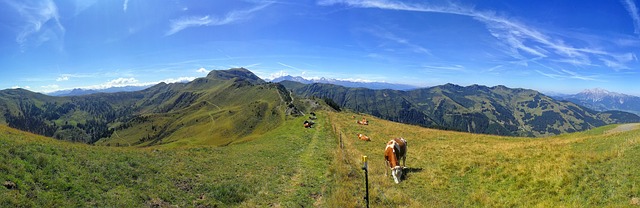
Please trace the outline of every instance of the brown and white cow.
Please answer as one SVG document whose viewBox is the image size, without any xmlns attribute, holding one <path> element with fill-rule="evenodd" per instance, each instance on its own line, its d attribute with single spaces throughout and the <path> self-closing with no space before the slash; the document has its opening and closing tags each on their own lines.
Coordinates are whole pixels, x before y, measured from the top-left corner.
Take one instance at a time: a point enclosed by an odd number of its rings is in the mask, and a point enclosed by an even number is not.
<svg viewBox="0 0 640 208">
<path fill-rule="evenodd" d="M 407 150 L 407 141 L 403 138 L 394 138 L 387 143 L 384 153 L 385 160 L 385 164 L 391 169 L 392 175 L 395 183 L 399 183 L 401 179 L 403 173 L 402 172 L 405 165 Z M 400 159 L 402 159 L 402 167 L 399 163 Z M 387 171 L 385 168 L 385 175 L 387 175 Z"/>
<path fill-rule="evenodd" d="M 364 125 L 368 125 L 368 122 L 364 116 L 361 121 L 357 121 L 358 124 Z"/>
<path fill-rule="evenodd" d="M 358 138 L 361 140 L 366 141 L 371 141 L 369 137 L 363 134 L 358 134 Z"/>
</svg>

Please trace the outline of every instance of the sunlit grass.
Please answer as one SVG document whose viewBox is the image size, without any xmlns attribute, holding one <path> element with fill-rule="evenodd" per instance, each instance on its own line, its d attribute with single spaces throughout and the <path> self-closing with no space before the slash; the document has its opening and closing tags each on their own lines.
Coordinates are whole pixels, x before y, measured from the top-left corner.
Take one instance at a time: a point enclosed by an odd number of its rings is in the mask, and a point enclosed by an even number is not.
<svg viewBox="0 0 640 208">
<path fill-rule="evenodd" d="M 569 206 L 575 207 L 594 206 L 627 206 L 632 198 L 639 195 L 640 172 L 638 168 L 640 156 L 638 142 L 640 138 L 640 131 L 635 131 L 613 134 L 604 133 L 613 126 L 604 127 L 585 132 L 546 138 L 515 138 L 441 131 L 422 128 L 371 118 L 368 126 L 357 125 L 351 114 L 331 114 L 332 121 L 344 138 L 347 157 L 350 161 L 341 163 L 345 173 L 360 166 L 359 157 L 366 154 L 369 158 L 371 195 L 371 204 L 377 206 L 405 206 L 409 207 L 452 206 L 487 206 L 491 207 L 516 206 L 532 207 Z M 385 142 L 395 137 L 403 137 L 408 140 L 408 152 L 407 165 L 410 170 L 405 180 L 396 186 L 390 176 L 384 177 L 383 151 Z M 358 188 L 364 192 L 361 170 L 358 175 L 340 186 L 350 189 Z M 354 206 L 360 203 L 350 203 L 347 195 L 333 196 L 345 206 Z M 358 132 L 371 136 L 371 142 L 363 142 L 354 137 Z"/>
<path fill-rule="evenodd" d="M 222 148 L 200 144 L 167 145 L 148 148 L 92 146 L 58 141 L 0 126 L 0 182 L 14 182 L 17 186 L 16 190 L 0 187 L 0 207 L 37 207 L 112 206 L 117 207 L 168 206 L 190 207 L 205 206 L 273 207 L 364 207 L 364 176 L 360 159 L 363 154 L 369 157 L 370 200 L 372 207 L 630 207 L 630 201 L 640 195 L 640 131 L 609 133 L 614 126 L 606 126 L 589 131 L 546 138 L 527 138 L 503 137 L 436 130 L 390 122 L 367 116 L 369 126 L 355 124 L 363 116 L 349 113 L 318 112 L 317 124 L 311 129 L 302 128 L 304 117 L 286 120 L 281 126 L 258 136 L 251 136 Z M 407 174 L 405 180 L 396 185 L 390 176 L 386 176 L 382 153 L 386 142 L 393 137 L 403 137 L 408 140 Z M 371 139 L 370 143 L 358 140 L 357 133 L 367 134 Z M 340 148 L 341 136 L 344 148 Z"/>
<path fill-rule="evenodd" d="M 201 146 L 138 148 L 92 146 L 58 141 L 0 126 L 0 151 L 3 161 L 0 165 L 0 182 L 10 181 L 18 185 L 13 191 L 0 186 L 0 207 L 54 207 L 97 206 L 136 207 L 158 205 L 164 206 L 175 205 L 181 207 L 212 206 L 232 206 L 261 207 L 278 205 L 285 206 L 301 206 L 322 205 L 326 192 L 330 191 L 328 173 L 332 142 L 329 130 L 321 125 L 327 119 L 319 121 L 317 127 L 312 129 L 302 129 L 303 118 L 296 118 L 260 138 L 224 147 Z"/>
</svg>

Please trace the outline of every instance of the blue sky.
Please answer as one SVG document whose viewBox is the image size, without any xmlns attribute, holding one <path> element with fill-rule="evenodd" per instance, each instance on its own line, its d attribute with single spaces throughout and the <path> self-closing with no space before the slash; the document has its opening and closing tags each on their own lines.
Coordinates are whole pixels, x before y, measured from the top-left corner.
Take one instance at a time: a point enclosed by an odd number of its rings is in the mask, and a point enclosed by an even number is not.
<svg viewBox="0 0 640 208">
<path fill-rule="evenodd" d="M 235 0 L 186 1 L 176 0 L 157 1 L 153 0 L 44 0 L 38 1 L 0 0 L 0 89 L 22 87 L 39 93 L 79 87 L 90 88 L 183 81 L 205 76 L 208 71 L 238 67 L 248 68 L 262 78 L 271 78 L 282 75 L 403 83 L 419 86 L 430 86 L 452 83 L 464 86 L 474 84 L 491 86 L 500 85 L 538 90 L 544 92 L 575 93 L 591 87 L 640 96 L 638 56 L 640 52 L 640 15 L 638 2 L 631 0 L 583 1 L 511 1 L 491 0 L 475 1 L 453 0 L 420 1 L 380 0 L 295 0 L 287 1 Z"/>
</svg>

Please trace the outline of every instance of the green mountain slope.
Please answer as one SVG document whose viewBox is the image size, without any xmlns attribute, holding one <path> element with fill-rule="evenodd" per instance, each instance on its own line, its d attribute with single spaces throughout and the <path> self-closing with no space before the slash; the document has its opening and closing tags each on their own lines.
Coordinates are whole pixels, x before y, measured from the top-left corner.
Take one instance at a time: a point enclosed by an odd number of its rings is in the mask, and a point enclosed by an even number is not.
<svg viewBox="0 0 640 208">
<path fill-rule="evenodd" d="M 312 129 L 301 128 L 304 117 L 285 120 L 284 124 L 262 135 L 257 139 L 223 147 L 207 146 L 171 148 L 167 146 L 148 148 L 92 146 L 84 144 L 61 141 L 23 132 L 0 125 L 0 183 L 6 184 L 0 187 L 0 207 L 199 207 L 222 207 L 233 206 L 256 207 L 280 206 L 285 207 L 310 206 L 324 202 L 321 196 L 336 187 L 328 174 L 333 147 L 337 141 L 327 139 L 332 137 L 329 126 L 319 125 Z M 320 116 L 316 123 L 323 124 L 328 122 L 327 117 Z M 310 197 L 310 193 L 316 193 L 319 197 Z"/>
<path fill-rule="evenodd" d="M 467 87 L 463 87 L 451 84 L 408 91 L 384 90 L 374 90 L 362 88 L 350 88 L 327 84 L 312 84 L 308 85 L 286 81 L 281 83 L 299 95 L 307 97 L 324 97 L 332 99 L 342 107 L 355 111 L 369 114 L 389 120 L 435 128 L 448 129 L 467 132 L 519 136 L 545 136 L 586 130 L 612 123 L 633 122 L 640 122 L 640 116 L 618 111 L 599 112 L 588 109 L 570 102 L 560 102 L 533 90 L 519 89 L 511 89 L 503 86 L 489 87 L 474 85 Z"/>
<path fill-rule="evenodd" d="M 640 131 L 637 124 L 596 128 L 589 131 L 535 139 L 506 137 L 429 129 L 368 117 L 371 125 L 363 126 L 355 123 L 354 114 L 317 111 L 318 119 L 314 128 L 302 128 L 303 117 L 285 120 L 282 125 L 252 140 L 222 147 L 206 146 L 159 146 L 148 148 L 92 146 L 84 144 L 64 142 L 0 126 L 0 183 L 0 207 L 82 207 L 93 206 L 140 207 L 144 206 L 213 207 L 360 207 L 364 206 L 364 176 L 360 159 L 362 155 L 368 155 L 370 199 L 372 207 L 612 207 L 630 206 L 640 199 L 640 168 Z M 385 177 L 382 152 L 385 142 L 394 137 L 404 137 L 409 142 L 405 180 L 396 185 L 389 175 Z M 356 133 L 368 134 L 372 141 L 367 143 L 357 139 Z"/>
<path fill-rule="evenodd" d="M 0 90 L 0 110 L 3 116 L 1 121 L 12 127 L 39 134 L 65 140 L 106 145 L 151 145 L 181 142 L 174 144 L 204 144 L 223 145 L 264 133 L 276 127 L 282 123 L 292 100 L 289 93 L 279 84 L 266 83 L 245 68 L 213 71 L 206 77 L 187 83 L 166 84 L 162 83 L 142 91 L 114 93 L 101 93 L 83 96 L 61 97 L 52 97 L 24 90 Z"/>
<path fill-rule="evenodd" d="M 336 207 L 352 207 L 363 206 L 362 200 L 356 200 L 364 195 L 362 164 L 360 156 L 368 155 L 371 207 L 626 207 L 640 202 L 640 169 L 634 167 L 640 165 L 640 124 L 611 125 L 586 131 L 542 138 L 518 138 L 427 129 L 370 117 L 368 126 L 357 125 L 354 118 L 355 114 L 330 113 L 331 122 L 339 136 L 343 138 L 344 147 L 334 159 L 340 188 L 329 197 L 331 201 L 341 201 Z M 404 137 L 408 142 L 406 178 L 396 185 L 390 175 L 385 176 L 383 151 L 386 141 L 396 137 Z M 371 142 L 364 142 L 356 138 L 359 133 L 365 134 L 371 138 Z"/>
</svg>

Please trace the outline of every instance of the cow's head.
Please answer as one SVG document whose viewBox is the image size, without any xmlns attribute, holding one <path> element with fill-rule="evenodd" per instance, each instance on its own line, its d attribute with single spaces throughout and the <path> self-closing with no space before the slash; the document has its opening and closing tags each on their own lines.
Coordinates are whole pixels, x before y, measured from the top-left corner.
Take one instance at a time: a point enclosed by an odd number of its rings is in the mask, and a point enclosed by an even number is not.
<svg viewBox="0 0 640 208">
<path fill-rule="evenodd" d="M 401 179 L 403 172 L 402 173 L 403 169 L 401 166 L 396 166 L 391 170 L 393 178 L 395 182 L 395 183 L 399 183 L 401 180 Z"/>
</svg>

